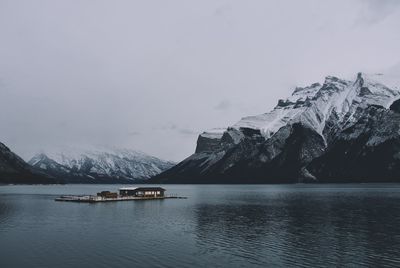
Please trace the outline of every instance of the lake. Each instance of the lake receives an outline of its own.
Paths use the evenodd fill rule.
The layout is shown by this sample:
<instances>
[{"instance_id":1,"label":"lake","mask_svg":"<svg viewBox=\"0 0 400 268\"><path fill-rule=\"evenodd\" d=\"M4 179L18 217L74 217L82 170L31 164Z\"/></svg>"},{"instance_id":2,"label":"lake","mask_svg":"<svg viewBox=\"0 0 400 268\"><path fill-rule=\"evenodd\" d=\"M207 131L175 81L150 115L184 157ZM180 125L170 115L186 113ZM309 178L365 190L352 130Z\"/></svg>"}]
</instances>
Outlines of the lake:
<instances>
[{"instance_id":1,"label":"lake","mask_svg":"<svg viewBox=\"0 0 400 268\"><path fill-rule=\"evenodd\" d=\"M54 198L64 194L92 194L104 190L117 190L119 185L0 186L0 267L311 267L335 267L340 266L363 267L400 267L400 184L369 184L323 185L296 184L292 185L164 185L167 194L178 194L189 199L175 199L88 204L84 203L54 202Z\"/></svg>"}]
</instances>

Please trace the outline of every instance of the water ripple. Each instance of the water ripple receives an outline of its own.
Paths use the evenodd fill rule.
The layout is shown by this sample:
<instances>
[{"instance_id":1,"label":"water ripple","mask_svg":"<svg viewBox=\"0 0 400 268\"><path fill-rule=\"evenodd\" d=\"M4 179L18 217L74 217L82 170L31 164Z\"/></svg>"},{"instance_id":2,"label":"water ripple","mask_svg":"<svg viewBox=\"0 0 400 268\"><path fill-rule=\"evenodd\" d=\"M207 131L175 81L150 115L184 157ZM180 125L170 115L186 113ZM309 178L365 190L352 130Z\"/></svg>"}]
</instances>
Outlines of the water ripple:
<instances>
[{"instance_id":1,"label":"water ripple","mask_svg":"<svg viewBox=\"0 0 400 268\"><path fill-rule=\"evenodd\" d=\"M18 267L174 267L334 267L342 266L361 267L400 267L400 205L400 187L365 187L361 185L328 186L231 186L183 186L175 185L169 190L191 198L183 200L172 200L141 202L127 202L104 204L76 204L53 202L54 194L67 193L70 187L72 192L82 192L76 186L31 187L14 188L8 193L3 187L0 199L0 257L5 266ZM82 186L91 192L111 186Z\"/></svg>"}]
</instances>

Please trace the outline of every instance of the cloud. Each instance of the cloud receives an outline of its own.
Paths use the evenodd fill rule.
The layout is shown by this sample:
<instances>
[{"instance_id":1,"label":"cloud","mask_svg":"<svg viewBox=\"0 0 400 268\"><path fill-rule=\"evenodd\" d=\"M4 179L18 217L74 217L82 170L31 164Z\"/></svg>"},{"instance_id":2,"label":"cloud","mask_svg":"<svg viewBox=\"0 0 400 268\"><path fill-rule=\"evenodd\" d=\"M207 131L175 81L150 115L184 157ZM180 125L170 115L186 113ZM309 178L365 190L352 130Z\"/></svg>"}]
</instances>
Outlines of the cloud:
<instances>
[{"instance_id":1,"label":"cloud","mask_svg":"<svg viewBox=\"0 0 400 268\"><path fill-rule=\"evenodd\" d=\"M200 134L196 131L195 131L188 129L179 129L179 133L183 134L184 135L189 135L191 136Z\"/></svg>"},{"instance_id":2,"label":"cloud","mask_svg":"<svg viewBox=\"0 0 400 268\"><path fill-rule=\"evenodd\" d=\"M215 110L219 110L224 111L230 109L232 105L228 100L223 100L219 102L214 108Z\"/></svg>"},{"instance_id":3,"label":"cloud","mask_svg":"<svg viewBox=\"0 0 400 268\"><path fill-rule=\"evenodd\" d=\"M141 132L136 131L132 131L127 134L130 136L136 136L141 135Z\"/></svg>"},{"instance_id":4,"label":"cloud","mask_svg":"<svg viewBox=\"0 0 400 268\"><path fill-rule=\"evenodd\" d=\"M155 127L156 129L167 130L175 130L179 127L175 124L173 123L170 123L163 125L159 127Z\"/></svg>"},{"instance_id":5,"label":"cloud","mask_svg":"<svg viewBox=\"0 0 400 268\"><path fill-rule=\"evenodd\" d=\"M325 75L348 76L362 70L380 70L394 64L400 54L399 15L400 1L367 0L239 1L218 0L188 1L175 0L135 1L119 1L118 5L108 1L75 1L61 0L57 1L39 0L0 1L0 30L1 36L0 57L0 139L20 155L28 157L33 153L52 146L96 144L137 149L167 159L180 160L193 153L196 143L196 134L213 127L232 125L244 116L264 113L273 109L278 99L287 98L293 86L305 86L315 82L322 82ZM361 27L353 27L359 17Z\"/></svg>"},{"instance_id":6,"label":"cloud","mask_svg":"<svg viewBox=\"0 0 400 268\"><path fill-rule=\"evenodd\" d=\"M384 20L391 15L397 11L400 6L400 1L396 0L365 0L361 2L365 4L361 7L361 11L357 22L369 25L378 23Z\"/></svg>"},{"instance_id":7,"label":"cloud","mask_svg":"<svg viewBox=\"0 0 400 268\"><path fill-rule=\"evenodd\" d=\"M166 130L181 134L187 136L192 136L200 134L198 133L200 132L187 128L181 127L174 123L169 123L167 124L162 126L157 129L164 131Z\"/></svg>"},{"instance_id":8,"label":"cloud","mask_svg":"<svg viewBox=\"0 0 400 268\"><path fill-rule=\"evenodd\" d=\"M227 4L224 4L216 8L214 13L216 16L220 16L223 15L228 12L232 10L232 6L231 5L226 3Z\"/></svg>"}]
</instances>

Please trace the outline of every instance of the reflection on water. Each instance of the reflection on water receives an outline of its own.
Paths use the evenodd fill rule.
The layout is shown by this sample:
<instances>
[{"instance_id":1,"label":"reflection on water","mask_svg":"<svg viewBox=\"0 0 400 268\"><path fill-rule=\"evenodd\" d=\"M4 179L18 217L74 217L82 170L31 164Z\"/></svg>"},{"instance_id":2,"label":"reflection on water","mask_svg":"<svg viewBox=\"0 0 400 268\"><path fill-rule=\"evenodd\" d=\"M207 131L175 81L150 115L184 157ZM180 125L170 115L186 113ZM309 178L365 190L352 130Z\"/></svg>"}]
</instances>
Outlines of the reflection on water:
<instances>
[{"instance_id":1,"label":"reflection on water","mask_svg":"<svg viewBox=\"0 0 400 268\"><path fill-rule=\"evenodd\" d=\"M11 204L10 203L5 201L1 198L0 199L0 226L6 226L9 218L11 217L11 214L13 210L11 207L13 205Z\"/></svg>"},{"instance_id":2,"label":"reflection on water","mask_svg":"<svg viewBox=\"0 0 400 268\"><path fill-rule=\"evenodd\" d=\"M367 194L349 193L345 195L338 193L332 194L328 193L311 195L305 194L289 194L281 196L257 196L258 202L264 203L252 205L248 204L238 205L234 204L220 205L205 204L196 207L198 246L202 248L204 255L211 254L218 256L227 256L231 254L244 259L253 264L264 265L302 266L306 267L315 266L368 266L377 267L382 265L397 267L400 263L400 224L400 213L399 206L400 196L386 197L372 193Z\"/></svg>"},{"instance_id":3,"label":"reflection on water","mask_svg":"<svg viewBox=\"0 0 400 268\"><path fill-rule=\"evenodd\" d=\"M62 203L52 201L59 194L77 193L94 193L102 189L112 190L119 186L101 185L91 186L70 185L66 186L14 186L0 187L0 257L3 267L129 267L196 267L200 266L227 267L251 267L335 267L340 266L363 267L400 267L400 185L278 185L274 186L246 185L205 185L201 186L173 185L166 186L168 192L188 196L186 200L174 200L93 204Z\"/></svg>"}]
</instances>

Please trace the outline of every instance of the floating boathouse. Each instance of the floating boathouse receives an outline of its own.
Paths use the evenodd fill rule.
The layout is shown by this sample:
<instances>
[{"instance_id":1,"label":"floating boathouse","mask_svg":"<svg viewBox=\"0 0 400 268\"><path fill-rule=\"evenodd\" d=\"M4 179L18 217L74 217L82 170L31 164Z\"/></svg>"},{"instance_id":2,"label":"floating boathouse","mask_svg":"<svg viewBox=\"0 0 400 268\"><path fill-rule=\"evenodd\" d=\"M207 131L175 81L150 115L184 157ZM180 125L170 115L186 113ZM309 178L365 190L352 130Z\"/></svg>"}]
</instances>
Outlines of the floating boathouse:
<instances>
[{"instance_id":1,"label":"floating boathouse","mask_svg":"<svg viewBox=\"0 0 400 268\"><path fill-rule=\"evenodd\" d=\"M103 191L96 194L98 195L65 195L55 199L57 201L83 202L91 203L100 202L106 202L138 200L152 200L173 199L171 198L180 199L185 199L188 197L180 197L176 195L165 195L165 189L160 187L124 187L120 188L118 194L117 192Z\"/></svg>"}]
</instances>

